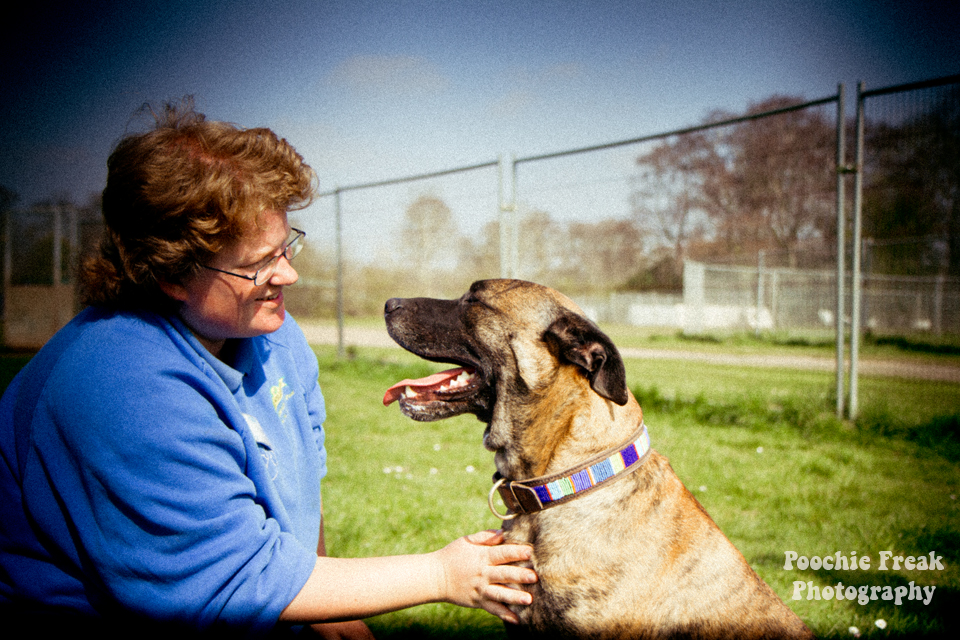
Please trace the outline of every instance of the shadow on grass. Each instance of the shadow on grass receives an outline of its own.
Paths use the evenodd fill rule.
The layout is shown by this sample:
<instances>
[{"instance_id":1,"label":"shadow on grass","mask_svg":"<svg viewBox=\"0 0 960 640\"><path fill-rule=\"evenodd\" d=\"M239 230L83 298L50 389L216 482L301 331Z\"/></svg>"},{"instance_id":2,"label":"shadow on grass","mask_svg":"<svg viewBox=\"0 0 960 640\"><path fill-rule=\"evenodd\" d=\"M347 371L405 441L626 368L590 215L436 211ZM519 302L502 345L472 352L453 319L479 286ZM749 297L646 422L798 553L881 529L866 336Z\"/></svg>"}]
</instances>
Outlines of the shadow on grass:
<instances>
[{"instance_id":1,"label":"shadow on grass","mask_svg":"<svg viewBox=\"0 0 960 640\"><path fill-rule=\"evenodd\" d=\"M820 571L798 572L798 581L802 580L808 583L806 588L800 594L802 599L808 598L809 581L818 590L812 593L824 599L825 587L835 592L840 584L846 592L850 586L857 588L857 596L849 606L864 618L871 620L884 620L887 625L885 629L860 629L862 635L873 637L895 638L954 639L960 637L960 589L936 585L936 575L931 575L929 581L921 579L912 581L901 575L887 571ZM851 638L848 628L817 635L821 638ZM934 587L933 593L923 591L924 587ZM862 596L859 590L867 586ZM915 589L910 590L911 581Z\"/></svg>"},{"instance_id":2,"label":"shadow on grass","mask_svg":"<svg viewBox=\"0 0 960 640\"><path fill-rule=\"evenodd\" d=\"M450 627L445 627L441 625L431 626L420 624L413 624L407 627L401 628L380 627L374 623L370 625L373 632L379 640L443 640L447 639L460 640L474 640L507 639L506 633L502 630L498 634L489 627L485 626L478 626L474 628L465 628L460 626Z\"/></svg>"},{"instance_id":3,"label":"shadow on grass","mask_svg":"<svg viewBox=\"0 0 960 640\"><path fill-rule=\"evenodd\" d=\"M928 450L939 454L953 462L960 461L960 414L949 414L937 416L922 424L911 424L901 419L897 413L884 406L865 407L856 421L858 429L863 433L905 440L916 444Z\"/></svg>"},{"instance_id":4,"label":"shadow on grass","mask_svg":"<svg viewBox=\"0 0 960 640\"><path fill-rule=\"evenodd\" d=\"M854 604L865 619L890 621L885 629L872 627L859 629L861 637L878 637L902 640L912 639L933 640L956 640L960 635L960 590L938 587L928 605L924 605L922 601L904 599L900 605L895 605L893 601L871 601L865 605ZM440 624L430 625L415 623L398 627L371 622L370 626L377 638L384 640L430 640L450 639L455 640L506 639L507 635L502 627L479 624L473 627L458 625L447 626ZM892 590L899 586L904 586L909 583L896 575L885 576L880 572L864 572L855 586L867 585L883 587L890 586ZM813 630L818 638L825 640L848 640L855 637L848 628L823 631ZM820 576L815 577L805 576L822 586L833 585L843 581L848 576L832 576L830 571Z\"/></svg>"}]
</instances>

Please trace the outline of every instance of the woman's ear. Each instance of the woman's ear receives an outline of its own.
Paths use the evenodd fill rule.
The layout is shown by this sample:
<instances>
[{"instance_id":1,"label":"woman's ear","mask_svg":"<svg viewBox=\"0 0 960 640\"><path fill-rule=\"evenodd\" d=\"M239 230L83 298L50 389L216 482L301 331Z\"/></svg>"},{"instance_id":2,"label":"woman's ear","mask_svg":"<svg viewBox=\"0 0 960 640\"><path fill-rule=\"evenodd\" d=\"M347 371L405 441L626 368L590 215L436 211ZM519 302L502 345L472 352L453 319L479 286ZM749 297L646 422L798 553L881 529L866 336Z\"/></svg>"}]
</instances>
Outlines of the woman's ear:
<instances>
[{"instance_id":1,"label":"woman's ear","mask_svg":"<svg viewBox=\"0 0 960 640\"><path fill-rule=\"evenodd\" d=\"M158 281L158 284L162 292L171 299L181 302L185 302L189 297L185 286L179 283L173 283L166 281Z\"/></svg>"}]
</instances>

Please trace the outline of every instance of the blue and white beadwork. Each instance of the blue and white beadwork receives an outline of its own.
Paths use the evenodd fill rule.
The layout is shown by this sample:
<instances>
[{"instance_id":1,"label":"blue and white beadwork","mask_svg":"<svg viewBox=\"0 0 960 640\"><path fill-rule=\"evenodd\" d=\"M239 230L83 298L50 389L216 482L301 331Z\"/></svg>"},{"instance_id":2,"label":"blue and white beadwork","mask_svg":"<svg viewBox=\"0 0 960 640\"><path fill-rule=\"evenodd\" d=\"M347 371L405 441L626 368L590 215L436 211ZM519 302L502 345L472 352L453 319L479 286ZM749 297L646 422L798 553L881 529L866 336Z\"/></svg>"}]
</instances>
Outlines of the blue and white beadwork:
<instances>
[{"instance_id":1,"label":"blue and white beadwork","mask_svg":"<svg viewBox=\"0 0 960 640\"><path fill-rule=\"evenodd\" d=\"M645 428L637 440L623 448L609 457L574 474L543 485L532 487L543 505L586 490L621 472L637 463L650 448L650 441L648 432Z\"/></svg>"}]
</instances>

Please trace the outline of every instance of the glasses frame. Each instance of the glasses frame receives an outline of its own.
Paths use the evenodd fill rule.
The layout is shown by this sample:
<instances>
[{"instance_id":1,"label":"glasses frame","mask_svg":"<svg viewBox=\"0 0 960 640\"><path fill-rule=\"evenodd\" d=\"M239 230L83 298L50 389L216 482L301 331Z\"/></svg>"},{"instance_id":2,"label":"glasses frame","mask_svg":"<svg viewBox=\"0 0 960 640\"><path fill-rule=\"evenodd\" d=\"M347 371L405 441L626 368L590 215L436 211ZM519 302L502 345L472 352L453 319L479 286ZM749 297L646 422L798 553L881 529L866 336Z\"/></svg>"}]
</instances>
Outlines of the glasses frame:
<instances>
[{"instance_id":1,"label":"glasses frame","mask_svg":"<svg viewBox=\"0 0 960 640\"><path fill-rule=\"evenodd\" d=\"M304 246L302 242L306 235L306 232L296 228L291 227L291 231L296 234L291 240L284 245L282 250L276 255L271 258L266 264L258 269L252 276L233 272L201 264L200 266L206 269L229 275L247 280L253 281L255 286L260 286L267 283L275 273L281 257L285 257L289 263L300 253Z\"/></svg>"}]
</instances>

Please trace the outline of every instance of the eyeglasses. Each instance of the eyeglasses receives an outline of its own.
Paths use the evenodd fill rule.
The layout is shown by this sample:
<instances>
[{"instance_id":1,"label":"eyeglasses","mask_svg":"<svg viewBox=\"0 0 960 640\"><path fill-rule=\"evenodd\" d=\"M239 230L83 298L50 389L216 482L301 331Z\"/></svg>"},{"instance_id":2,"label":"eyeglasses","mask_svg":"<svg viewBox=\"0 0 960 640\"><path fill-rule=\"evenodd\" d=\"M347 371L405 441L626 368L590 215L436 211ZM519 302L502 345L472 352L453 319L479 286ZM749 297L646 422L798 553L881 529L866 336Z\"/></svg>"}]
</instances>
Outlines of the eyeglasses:
<instances>
[{"instance_id":1,"label":"eyeglasses","mask_svg":"<svg viewBox=\"0 0 960 640\"><path fill-rule=\"evenodd\" d=\"M289 263L300 253L304 246L302 241L306 234L304 231L291 227L293 237L286 243L280 253L267 259L260 265L252 275L248 275L231 272L205 265L199 265L204 268L252 281L257 286L267 283L275 273L281 257L285 257Z\"/></svg>"}]
</instances>

